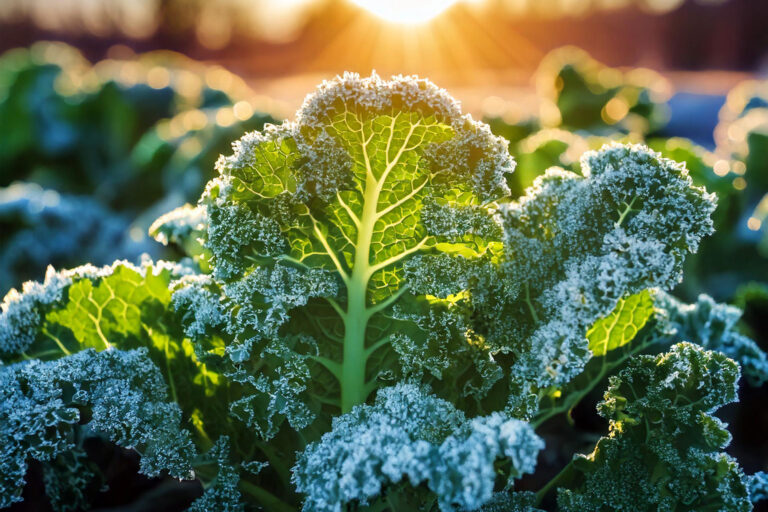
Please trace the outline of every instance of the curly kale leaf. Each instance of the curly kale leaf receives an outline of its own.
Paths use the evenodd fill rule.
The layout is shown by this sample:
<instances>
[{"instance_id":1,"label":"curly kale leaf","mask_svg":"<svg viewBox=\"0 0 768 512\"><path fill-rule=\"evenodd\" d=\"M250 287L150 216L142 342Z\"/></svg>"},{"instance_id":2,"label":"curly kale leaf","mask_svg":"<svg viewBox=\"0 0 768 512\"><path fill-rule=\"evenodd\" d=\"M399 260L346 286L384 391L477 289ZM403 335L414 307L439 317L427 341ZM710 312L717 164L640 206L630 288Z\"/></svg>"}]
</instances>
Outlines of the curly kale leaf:
<instances>
[{"instance_id":1,"label":"curly kale leaf","mask_svg":"<svg viewBox=\"0 0 768 512\"><path fill-rule=\"evenodd\" d=\"M98 472L98 467L88 459L87 453L82 449L76 447L67 452L60 453L49 461L44 461L42 467L44 487L52 508L58 512L77 512L90 508L90 490L104 483Z\"/></svg>"},{"instance_id":2,"label":"curly kale leaf","mask_svg":"<svg viewBox=\"0 0 768 512\"><path fill-rule=\"evenodd\" d=\"M184 334L183 317L173 310L171 284L177 279L191 274L191 270L175 264L145 262L140 268L125 262L117 262L111 266L100 268L85 266L62 272L49 270L44 283L26 282L21 293L13 289L5 298L0 315L0 355L5 363L22 362L29 359L51 360L72 355L86 349L101 351L143 349L159 370L168 388L171 399L181 407L185 424L193 427L194 439L200 447L207 448L217 436L229 431L227 417L229 396L237 396L237 392L229 389L221 374L213 371L200 361L195 353L195 345Z\"/></svg>"},{"instance_id":3,"label":"curly kale leaf","mask_svg":"<svg viewBox=\"0 0 768 512\"><path fill-rule=\"evenodd\" d=\"M405 377L444 384L434 388L465 409L481 412L492 388L506 379L512 390L508 411L530 418L537 389L564 384L578 374L592 355L584 333L625 299L651 287L670 288L680 279L682 260L710 230L714 198L693 185L684 168L640 146L609 146L583 156L583 177L551 170L517 203L511 203L506 178L514 166L504 142L460 112L451 97L426 81L397 77L390 81L346 75L321 86L299 110L296 121L248 134L234 145L234 155L218 160L220 177L210 182L200 204L206 211L180 239L202 239L212 274L203 294L215 297L209 309L225 320L207 329L223 339L230 362L221 359L222 371L261 395L289 397L298 406L275 416L276 402L250 398L238 405L237 415L268 438L278 432L280 417L301 430L319 416L351 410L379 386ZM174 236L177 221L158 225L159 233ZM189 208L181 217L186 230Z\"/></svg>"},{"instance_id":4,"label":"curly kale leaf","mask_svg":"<svg viewBox=\"0 0 768 512\"><path fill-rule=\"evenodd\" d=\"M479 510L481 512L544 512L536 507L536 495L532 492L516 492L512 493L506 492L500 492L494 494L489 501L484 504Z\"/></svg>"},{"instance_id":5,"label":"curly kale leaf","mask_svg":"<svg viewBox=\"0 0 768 512\"><path fill-rule=\"evenodd\" d=\"M752 386L760 386L768 380L768 358L755 341L739 332L738 324L743 312L736 307L715 302L712 298L701 294L695 304L685 304L667 294L659 293L656 300L658 304L664 311L668 328L674 330L678 339L684 339L700 345L706 349L719 351L739 363L742 373Z\"/></svg>"},{"instance_id":6,"label":"curly kale leaf","mask_svg":"<svg viewBox=\"0 0 768 512\"><path fill-rule=\"evenodd\" d=\"M768 473L762 471L748 476L748 484L750 499L753 503L768 499Z\"/></svg>"},{"instance_id":7,"label":"curly kale leaf","mask_svg":"<svg viewBox=\"0 0 768 512\"><path fill-rule=\"evenodd\" d=\"M181 428L181 411L176 403L168 402L168 389L159 371L148 357L146 348L128 351L107 350L99 352L89 349L78 353L48 362L37 360L0 367L0 439L2 467L0 482L0 506L7 506L20 500L28 460L50 461L74 448L74 430L82 420L89 429L104 435L119 446L138 449L142 454L140 471L154 477L164 470L178 478L191 478L191 462L196 453L189 432Z\"/></svg>"},{"instance_id":8,"label":"curly kale leaf","mask_svg":"<svg viewBox=\"0 0 768 512\"><path fill-rule=\"evenodd\" d=\"M426 80L398 76L389 81L349 74L324 84L305 101L295 120L246 135L234 145L234 154L218 160L219 177L209 183L200 203L205 210L204 248L209 251L213 281L208 288L222 297L220 304L227 321L217 329L224 336L231 363L228 372L253 385L257 394L272 393L276 380L283 379L282 389L293 388L292 401L305 403L305 412L332 407L347 412L377 388L380 375L400 376L397 354L391 348L396 333L409 333L419 344L430 335L424 320L433 308L409 286L404 268L412 258L433 253L477 260L499 251L501 237L494 201L508 195L505 177L515 167L503 139L493 136L487 127L462 114L455 100ZM410 300L405 313L414 313L413 302L421 307L417 317L392 315L394 305ZM283 354L275 364L264 362L264 352L274 353L277 344ZM243 404L242 416L261 409L261 403ZM279 376L288 365L294 366L290 384ZM317 383L312 390L298 390L300 380ZM474 354L465 358L471 363L483 358ZM268 424L264 433L272 435L276 430ZM301 428L308 422L299 420L294 426Z\"/></svg>"},{"instance_id":9,"label":"curly kale leaf","mask_svg":"<svg viewBox=\"0 0 768 512\"><path fill-rule=\"evenodd\" d=\"M557 386L547 389L539 404L539 410L534 417L533 424L538 425L561 412L569 412L598 385L610 375L619 370L632 356L649 351L656 352L669 348L672 344L686 340L707 349L720 352L739 363L743 373L751 385L760 385L765 376L766 355L755 342L737 331L736 324L741 314L737 308L726 304L716 303L709 297L702 295L696 304L685 304L663 291L655 290L642 292L620 301L615 310L609 315L597 321L587 333L590 349L595 356L588 363L583 372L564 386Z\"/></svg>"},{"instance_id":10,"label":"curly kale leaf","mask_svg":"<svg viewBox=\"0 0 768 512\"><path fill-rule=\"evenodd\" d=\"M200 207L196 207L186 204L159 217L149 228L149 234L157 241L165 245L173 244L182 249L185 254L193 259L203 271L209 271L210 252L205 249L202 244L205 234L207 219L206 210Z\"/></svg>"},{"instance_id":11,"label":"curly kale leaf","mask_svg":"<svg viewBox=\"0 0 768 512\"><path fill-rule=\"evenodd\" d=\"M570 414L571 410L601 382L631 357L653 345L662 341L669 333L661 328L655 317L660 313L655 303L655 298L658 293L646 290L621 300L610 314L600 319L586 333L590 351L595 355L587 364L582 372L564 386L554 386L542 391L537 411L532 420L533 426L538 426L550 418L564 412Z\"/></svg>"},{"instance_id":12,"label":"curly kale leaf","mask_svg":"<svg viewBox=\"0 0 768 512\"><path fill-rule=\"evenodd\" d=\"M436 498L441 510L473 510L492 500L497 474L495 461L503 460L507 462L508 487L512 480L534 470L538 453L543 447L543 442L526 423L495 413L469 420L449 403L412 384L398 384L394 387L379 389L375 405L358 405L349 413L334 419L332 431L324 435L319 442L311 444L300 454L294 470L294 480L298 491L306 494L305 511L341 511L346 503L356 502L364 504L397 490L394 486L406 480L415 488L424 482ZM409 506L417 508L435 500L422 492L420 504L412 501Z\"/></svg>"},{"instance_id":13,"label":"curly kale leaf","mask_svg":"<svg viewBox=\"0 0 768 512\"><path fill-rule=\"evenodd\" d=\"M14 290L5 297L0 316L0 347L4 363L23 366L29 361L64 361L93 350L113 354L136 349L143 351L149 364L153 364L180 416L184 434L190 438L200 452L208 451L220 436L229 436L236 451L232 458L232 470L222 466L219 477L205 468L195 467L196 474L205 482L233 482L252 486L250 494L256 496L256 502L266 504L273 502L275 498L247 480L261 481L261 476L243 477L239 464L259 459L269 458L272 472L265 477L271 483L261 484L267 488L277 485L273 480L289 483L288 465L278 453L258 443L258 433L235 422L239 405L248 400L255 411L266 411L256 419L263 423L272 421L263 400L271 400L276 413L288 415L301 406L290 371L300 372L301 368L287 367L278 383L282 388L261 388L262 394L254 394L252 384L239 382L235 373L228 380L219 369L219 362L225 355L224 341L214 334L205 334L205 342L193 343L188 336L202 336L210 326L224 324L224 314L210 304L219 297L205 291L203 287L211 278L191 273L190 269L174 264L145 262L140 268L123 261L109 267L99 268L88 266L61 272L49 271L45 283L26 283L21 293ZM283 358L290 347L274 344L264 349L264 360ZM132 386L132 380L123 384L125 397L137 391ZM61 453L75 446L61 446ZM158 443L165 442L158 430ZM304 292L294 289L297 298Z\"/></svg>"},{"instance_id":14,"label":"curly kale leaf","mask_svg":"<svg viewBox=\"0 0 768 512\"><path fill-rule=\"evenodd\" d=\"M572 463L569 486L559 488L558 503L562 511L649 510L751 510L745 476L734 459L723 452L731 438L723 423L711 414L717 409L736 400L739 369L737 364L722 354L705 350L689 343L679 343L664 355L635 357L617 376L612 377L603 401L598 405L598 413L610 420L609 435L601 439L590 456L577 455Z\"/></svg>"},{"instance_id":15,"label":"curly kale leaf","mask_svg":"<svg viewBox=\"0 0 768 512\"><path fill-rule=\"evenodd\" d=\"M241 512L245 510L238 487L240 476L237 468L233 466L230 460L230 445L229 440L226 436L222 436L214 444L207 455L217 464L217 472L213 481L205 490L202 496L193 502L188 512L205 512L215 510L221 512Z\"/></svg>"},{"instance_id":16,"label":"curly kale leaf","mask_svg":"<svg viewBox=\"0 0 768 512\"><path fill-rule=\"evenodd\" d=\"M322 269L302 269L279 263L271 267L257 267L241 280L222 285L216 283L211 276L186 276L177 283L172 296L174 309L182 318L186 334L196 340L195 349L200 361L242 387L242 392L228 405L231 416L243 422L265 440L271 439L286 420L296 430L304 429L316 419L317 407L310 392L322 389L322 377L314 380L315 390L309 390L312 365L331 364L319 355L317 340L307 333L281 331L287 322L318 295L335 296L339 285L332 274ZM313 317L303 317L304 322L317 322Z\"/></svg>"},{"instance_id":17,"label":"curly kale leaf","mask_svg":"<svg viewBox=\"0 0 768 512\"><path fill-rule=\"evenodd\" d=\"M695 252L701 239L712 231L711 215L715 205L714 197L693 186L685 168L641 146L612 144L599 151L586 153L582 159L583 177L553 169L537 180L526 196L504 210L505 248L507 255L504 271L505 278L522 284L524 292L518 300L497 307L495 319L510 316L520 321L514 323L496 321L494 338L518 356L511 372L516 376L518 394L512 397L511 408L525 414L527 399L526 389L566 383L581 371L591 355L585 333L596 321L615 308L620 300L649 288L670 289L680 280L683 260L687 253Z\"/></svg>"}]
</instances>

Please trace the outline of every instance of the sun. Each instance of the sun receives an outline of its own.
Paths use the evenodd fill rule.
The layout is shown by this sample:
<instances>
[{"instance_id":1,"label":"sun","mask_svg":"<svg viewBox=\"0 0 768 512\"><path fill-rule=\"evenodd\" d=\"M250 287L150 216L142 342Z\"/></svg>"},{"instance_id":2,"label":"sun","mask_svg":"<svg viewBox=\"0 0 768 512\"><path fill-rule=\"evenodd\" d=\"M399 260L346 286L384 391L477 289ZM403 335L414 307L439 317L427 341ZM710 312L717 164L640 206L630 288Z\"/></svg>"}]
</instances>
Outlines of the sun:
<instances>
[{"instance_id":1,"label":"sun","mask_svg":"<svg viewBox=\"0 0 768 512\"><path fill-rule=\"evenodd\" d=\"M390 22L402 24L414 24L427 22L438 16L444 11L461 0L349 0L353 3L365 9L379 17Z\"/></svg>"}]
</instances>

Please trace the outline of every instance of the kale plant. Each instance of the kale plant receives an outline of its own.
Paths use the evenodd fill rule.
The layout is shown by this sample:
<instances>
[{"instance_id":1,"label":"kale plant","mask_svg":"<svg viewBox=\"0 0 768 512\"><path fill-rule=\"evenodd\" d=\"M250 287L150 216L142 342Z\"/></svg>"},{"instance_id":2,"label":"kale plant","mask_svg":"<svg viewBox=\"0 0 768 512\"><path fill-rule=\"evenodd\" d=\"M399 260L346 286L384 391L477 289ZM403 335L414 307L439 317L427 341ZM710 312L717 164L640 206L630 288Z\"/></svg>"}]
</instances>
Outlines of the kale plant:
<instances>
[{"instance_id":1,"label":"kale plant","mask_svg":"<svg viewBox=\"0 0 768 512\"><path fill-rule=\"evenodd\" d=\"M507 141L461 112L457 101L427 81L404 76L386 80L348 75L320 85L290 122L245 135L217 164L218 177L210 181L199 203L163 216L151 229L157 239L183 247L189 257L178 263L150 262L50 271L43 283L30 282L6 295L0 318L0 447L0 506L19 501L29 460L42 465L52 503L60 509L87 507L89 474L66 462L81 455L79 439L94 434L141 453L142 473L200 479L205 490L191 510L339 511L529 511L559 503L562 510L745 510L764 493L764 475L749 477L722 451L729 440L724 424L711 413L734 398L740 363L754 385L766 380L765 355L735 328L738 313L705 299L689 307L664 294L680 281L683 261L711 231L715 197L693 184L684 167L642 146L611 144L581 156L580 175L561 169L548 169L521 198L513 199L506 180L515 167ZM569 411L612 374L600 414L611 422L593 455L579 457L547 485L528 485L545 445L537 430L551 418Z\"/></svg>"}]
</instances>

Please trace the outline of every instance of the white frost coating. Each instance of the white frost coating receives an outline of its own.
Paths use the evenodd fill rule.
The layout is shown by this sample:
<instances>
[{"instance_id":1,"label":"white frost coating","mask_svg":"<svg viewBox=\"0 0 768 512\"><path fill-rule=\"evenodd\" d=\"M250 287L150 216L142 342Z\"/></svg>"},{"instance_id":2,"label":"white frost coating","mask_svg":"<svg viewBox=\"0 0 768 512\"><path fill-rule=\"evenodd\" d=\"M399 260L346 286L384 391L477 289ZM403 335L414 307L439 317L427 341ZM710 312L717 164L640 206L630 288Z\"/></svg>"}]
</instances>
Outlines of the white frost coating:
<instances>
[{"instance_id":1,"label":"white frost coating","mask_svg":"<svg viewBox=\"0 0 768 512\"><path fill-rule=\"evenodd\" d=\"M761 471L747 477L750 497L750 501L754 503L768 499L768 472Z\"/></svg>"},{"instance_id":2,"label":"white frost coating","mask_svg":"<svg viewBox=\"0 0 768 512\"><path fill-rule=\"evenodd\" d=\"M71 284L71 278L56 272L53 268L49 266L46 273L45 281L41 283L30 281L23 284L21 293L12 288L4 298L0 308L0 355L8 355L22 352L28 348L34 340L37 331L36 327L42 320L43 309L47 306L61 300L63 289Z\"/></svg>"},{"instance_id":3,"label":"white frost coating","mask_svg":"<svg viewBox=\"0 0 768 512\"><path fill-rule=\"evenodd\" d=\"M358 74L347 73L333 80L324 82L316 91L308 96L297 113L295 122L287 121L280 126L266 125L262 131L247 134L239 141L233 144L234 154L228 157L221 157L217 163L217 170L223 176L256 165L260 146L266 144L281 145L287 138L294 142L304 163L285 155L287 161L296 167L289 172L297 173L290 193L295 193L301 198L308 194L327 200L349 183L352 177L349 171L350 158L337 139L326 132L333 116L344 112L389 115L399 112L420 112L426 117L434 117L452 127L456 135L447 141L425 149L425 157L432 162L433 172L437 175L443 175L448 183L462 175L470 180L483 199L489 201L509 195L505 177L514 171L515 163L508 151L506 139L492 134L488 126L461 112L460 104L445 91L427 80L411 76L397 76L385 81L375 74L362 79Z\"/></svg>"},{"instance_id":4,"label":"white frost coating","mask_svg":"<svg viewBox=\"0 0 768 512\"><path fill-rule=\"evenodd\" d=\"M232 201L230 195L235 192L233 176L223 175L209 182L200 201L206 210L207 234L206 247L211 250L215 261L214 275L221 280L230 279L238 275L250 263L245 257L255 255L244 251L246 247L253 246L259 251L259 255L268 256L279 254L287 249L287 244L276 220L253 211L240 202ZM238 158L241 153L237 152L231 158Z\"/></svg>"},{"instance_id":5,"label":"white frost coating","mask_svg":"<svg viewBox=\"0 0 768 512\"><path fill-rule=\"evenodd\" d=\"M269 143L280 143L285 139L291 139L296 136L297 128L296 123L285 121L279 125L275 125L268 123L259 131L248 132L240 139L232 143L233 154L229 156L220 155L215 165L215 169L220 173L221 178L216 178L208 183L207 190L212 186L220 184L219 180L228 176L230 169L241 169L255 165L258 147L262 144ZM226 190L222 189L222 193L226 194ZM202 195L205 197L207 191Z\"/></svg>"},{"instance_id":6,"label":"white frost coating","mask_svg":"<svg viewBox=\"0 0 768 512\"><path fill-rule=\"evenodd\" d=\"M231 334L238 334L252 328L262 339L274 339L278 337L278 329L289 320L291 310L304 305L313 298L335 296L339 293L339 283L332 272L321 269L299 269L283 264L276 264L272 267L257 267L240 280L224 285L224 293L230 306L237 306L233 321L226 327Z\"/></svg>"},{"instance_id":7,"label":"white frost coating","mask_svg":"<svg viewBox=\"0 0 768 512\"><path fill-rule=\"evenodd\" d=\"M428 80L412 76L394 76L389 80L383 80L375 72L369 77L361 78L359 74L346 72L332 80L327 80L317 87L316 91L307 96L297 114L297 122L302 125L321 127L326 124L328 112L336 110L340 103L349 104L368 111L379 112L394 110L415 110L420 108L431 112L457 125L471 118L462 115L460 103L445 90L437 86Z\"/></svg>"},{"instance_id":8,"label":"white frost coating","mask_svg":"<svg viewBox=\"0 0 768 512\"><path fill-rule=\"evenodd\" d=\"M469 421L452 404L427 393L415 385L402 383L379 391L375 405L359 405L348 414L334 419L333 429L299 455L293 478L298 491L307 494L304 511L339 512L350 502L367 503L381 493L384 487L407 479L414 486L424 483L436 494L441 511L474 510L492 498L496 475L493 462L501 458L507 459L511 464L510 479L534 470L538 453L543 447L543 442L525 422L507 418L499 413Z\"/></svg>"},{"instance_id":9,"label":"white frost coating","mask_svg":"<svg viewBox=\"0 0 768 512\"><path fill-rule=\"evenodd\" d=\"M212 329L223 326L227 320L222 303L222 296L213 292L210 288L214 285L213 279L207 275L189 275L171 283L170 287L174 290L172 296L172 304L175 311L182 315L182 323L186 335L193 339L203 338Z\"/></svg>"}]
</instances>

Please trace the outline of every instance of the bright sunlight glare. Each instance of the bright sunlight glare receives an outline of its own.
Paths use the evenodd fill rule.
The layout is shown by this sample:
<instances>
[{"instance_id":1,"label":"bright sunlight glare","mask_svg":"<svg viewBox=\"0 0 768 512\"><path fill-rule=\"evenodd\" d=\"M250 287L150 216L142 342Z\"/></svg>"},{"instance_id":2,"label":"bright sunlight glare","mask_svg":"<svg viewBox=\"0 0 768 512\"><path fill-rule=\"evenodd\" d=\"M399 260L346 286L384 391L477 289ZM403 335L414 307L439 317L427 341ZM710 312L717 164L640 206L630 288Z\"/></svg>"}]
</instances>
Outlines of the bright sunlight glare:
<instances>
[{"instance_id":1,"label":"bright sunlight glare","mask_svg":"<svg viewBox=\"0 0 768 512\"><path fill-rule=\"evenodd\" d=\"M461 0L350 0L355 4L365 9L381 18L394 23L409 24L421 23L429 21L436 17L454 4L458 3Z\"/></svg>"}]
</instances>

